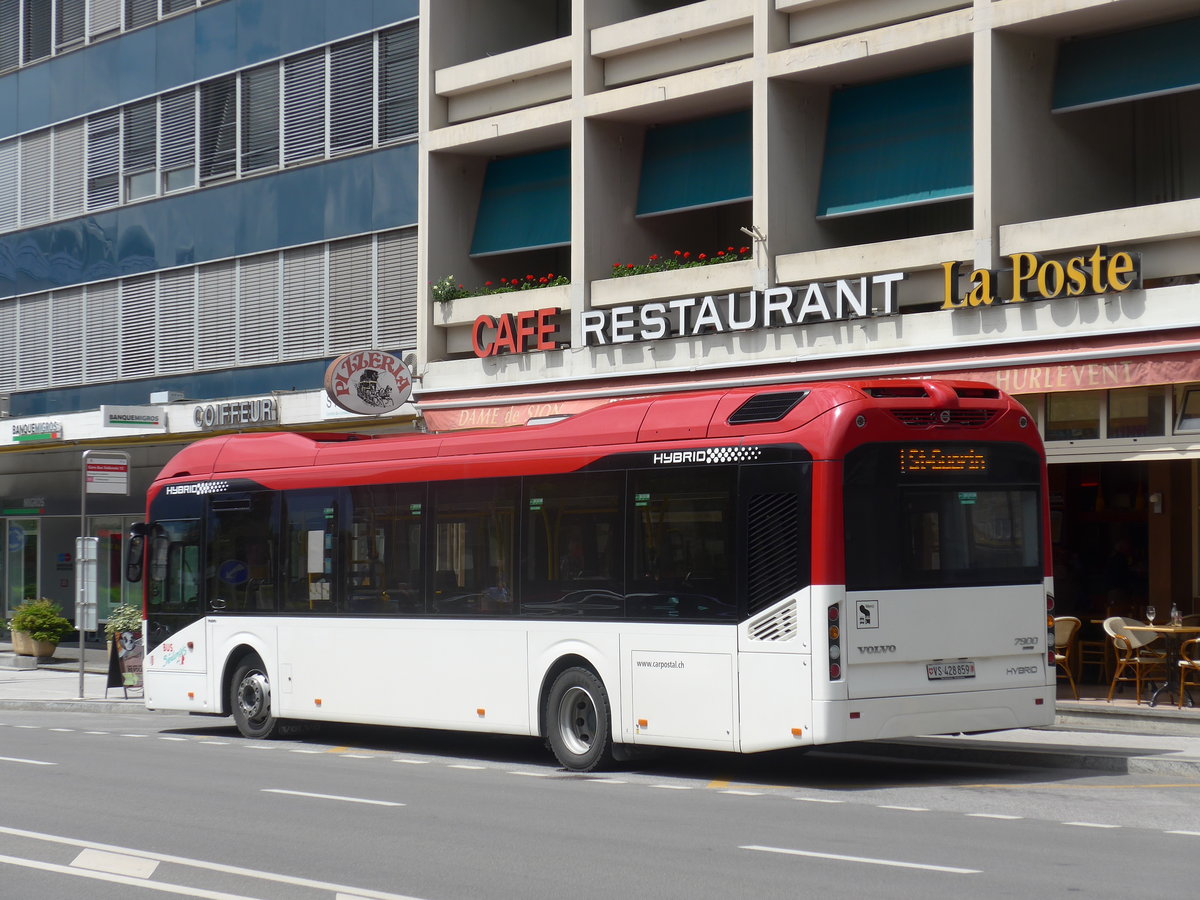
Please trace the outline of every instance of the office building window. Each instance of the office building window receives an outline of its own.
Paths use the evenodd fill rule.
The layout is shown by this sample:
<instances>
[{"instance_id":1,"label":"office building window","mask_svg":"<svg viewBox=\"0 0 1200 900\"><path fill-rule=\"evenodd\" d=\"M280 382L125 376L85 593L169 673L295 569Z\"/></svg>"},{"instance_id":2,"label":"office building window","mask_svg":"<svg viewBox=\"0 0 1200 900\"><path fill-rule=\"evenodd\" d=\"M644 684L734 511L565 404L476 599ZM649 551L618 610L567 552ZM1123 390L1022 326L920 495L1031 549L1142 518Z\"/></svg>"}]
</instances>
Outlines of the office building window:
<instances>
[{"instance_id":1,"label":"office building window","mask_svg":"<svg viewBox=\"0 0 1200 900\"><path fill-rule=\"evenodd\" d=\"M156 169L157 145L157 100L148 100L124 108L123 158L123 174L126 199L130 201L156 195L158 179Z\"/></svg>"},{"instance_id":2,"label":"office building window","mask_svg":"<svg viewBox=\"0 0 1200 900\"><path fill-rule=\"evenodd\" d=\"M162 191L169 192L193 187L196 182L196 144L195 140L196 112L195 89L188 89L164 96L161 103L161 116L160 165L162 173Z\"/></svg>"},{"instance_id":3,"label":"office building window","mask_svg":"<svg viewBox=\"0 0 1200 900\"><path fill-rule=\"evenodd\" d=\"M279 65L274 64L244 73L241 91L242 119L241 170L245 172L277 167L279 162Z\"/></svg>"},{"instance_id":4,"label":"office building window","mask_svg":"<svg viewBox=\"0 0 1200 900\"><path fill-rule=\"evenodd\" d=\"M379 41L379 138L381 143L417 133L418 35L417 26L413 23L381 34Z\"/></svg>"},{"instance_id":5,"label":"office building window","mask_svg":"<svg viewBox=\"0 0 1200 900\"><path fill-rule=\"evenodd\" d=\"M229 75L201 84L200 89L200 128L199 161L201 182L236 174L236 140L237 84L235 75Z\"/></svg>"}]
</instances>

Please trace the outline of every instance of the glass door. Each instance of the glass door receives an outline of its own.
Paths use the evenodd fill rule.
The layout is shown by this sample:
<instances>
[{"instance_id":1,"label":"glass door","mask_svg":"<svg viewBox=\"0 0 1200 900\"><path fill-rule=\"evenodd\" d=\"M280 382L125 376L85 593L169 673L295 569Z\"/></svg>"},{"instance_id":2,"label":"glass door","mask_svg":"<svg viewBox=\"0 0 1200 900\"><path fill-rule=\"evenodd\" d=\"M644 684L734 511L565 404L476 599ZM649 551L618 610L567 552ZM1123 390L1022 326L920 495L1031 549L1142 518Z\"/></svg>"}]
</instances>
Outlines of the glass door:
<instances>
[{"instance_id":1,"label":"glass door","mask_svg":"<svg viewBox=\"0 0 1200 900\"><path fill-rule=\"evenodd\" d=\"M6 617L25 600L39 598L39 519L7 519L7 534L5 576L6 598L7 604Z\"/></svg>"}]
</instances>

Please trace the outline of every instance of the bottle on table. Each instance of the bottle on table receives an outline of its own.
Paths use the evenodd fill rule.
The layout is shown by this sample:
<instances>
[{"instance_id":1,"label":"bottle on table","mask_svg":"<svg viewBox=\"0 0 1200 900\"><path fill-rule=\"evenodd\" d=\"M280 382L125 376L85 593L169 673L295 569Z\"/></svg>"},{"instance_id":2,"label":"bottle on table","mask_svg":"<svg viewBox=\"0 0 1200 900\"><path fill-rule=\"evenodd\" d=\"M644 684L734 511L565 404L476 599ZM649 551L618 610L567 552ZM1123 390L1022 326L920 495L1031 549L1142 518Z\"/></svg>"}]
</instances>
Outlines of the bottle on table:
<instances>
[{"instance_id":1,"label":"bottle on table","mask_svg":"<svg viewBox=\"0 0 1200 900\"><path fill-rule=\"evenodd\" d=\"M1170 618L1172 626L1178 626L1182 625L1182 616L1176 603L1173 603L1170 612Z\"/></svg>"}]
</instances>

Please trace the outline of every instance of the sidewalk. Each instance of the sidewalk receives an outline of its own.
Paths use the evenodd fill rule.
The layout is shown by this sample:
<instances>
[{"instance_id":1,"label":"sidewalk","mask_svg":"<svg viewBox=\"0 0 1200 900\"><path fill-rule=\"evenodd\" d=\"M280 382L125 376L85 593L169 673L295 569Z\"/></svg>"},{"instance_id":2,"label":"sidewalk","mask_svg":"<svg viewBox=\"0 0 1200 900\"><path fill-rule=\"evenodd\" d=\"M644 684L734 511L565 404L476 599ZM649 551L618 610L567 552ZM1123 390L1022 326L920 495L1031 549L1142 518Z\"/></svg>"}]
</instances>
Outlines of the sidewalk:
<instances>
[{"instance_id":1,"label":"sidewalk","mask_svg":"<svg viewBox=\"0 0 1200 900\"><path fill-rule=\"evenodd\" d=\"M1152 709L1128 699L1129 690L1109 704L1105 699L1106 687L1081 684L1078 702L1060 683L1056 726L1044 729L1022 729L978 735L937 736L827 747L828 751L916 759L1131 773L1200 776L1200 695L1195 709L1164 705ZM39 662L36 668L14 668L16 660L8 643L0 642L0 709L42 709L115 713L144 711L142 697L125 698L123 688L107 688L107 657L104 650L85 648L83 697L80 693L79 647L59 647L52 662Z\"/></svg>"}]
</instances>

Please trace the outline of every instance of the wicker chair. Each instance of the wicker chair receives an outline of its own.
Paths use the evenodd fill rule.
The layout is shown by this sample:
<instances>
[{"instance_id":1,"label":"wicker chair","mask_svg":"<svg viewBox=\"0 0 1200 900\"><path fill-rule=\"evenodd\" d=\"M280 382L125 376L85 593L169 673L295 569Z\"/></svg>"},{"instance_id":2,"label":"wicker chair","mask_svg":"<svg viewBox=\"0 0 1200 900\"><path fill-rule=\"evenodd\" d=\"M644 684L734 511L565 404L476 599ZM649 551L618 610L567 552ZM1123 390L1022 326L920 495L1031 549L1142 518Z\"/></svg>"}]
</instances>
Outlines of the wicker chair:
<instances>
[{"instance_id":1,"label":"wicker chair","mask_svg":"<svg viewBox=\"0 0 1200 900\"><path fill-rule=\"evenodd\" d=\"M1149 645L1159 640L1161 636L1146 632L1130 632L1126 626L1144 624L1137 620L1114 616L1106 619L1102 626L1112 639L1116 657L1114 672L1107 699L1110 703L1119 683L1134 682L1137 705L1142 702L1142 685L1157 673L1165 681L1167 657L1165 653L1154 648L1146 649Z\"/></svg>"},{"instance_id":2,"label":"wicker chair","mask_svg":"<svg viewBox=\"0 0 1200 900\"><path fill-rule=\"evenodd\" d=\"M1065 675L1070 685L1074 699L1079 700L1078 693L1073 673L1073 656L1077 635L1081 626L1081 620L1075 617L1065 616L1054 618L1054 638L1055 662L1058 668L1058 677Z\"/></svg>"},{"instance_id":3,"label":"wicker chair","mask_svg":"<svg viewBox=\"0 0 1200 900\"><path fill-rule=\"evenodd\" d=\"M1178 705L1181 710L1189 683L1200 688L1200 638L1194 638L1184 642L1180 647L1178 699Z\"/></svg>"}]
</instances>

